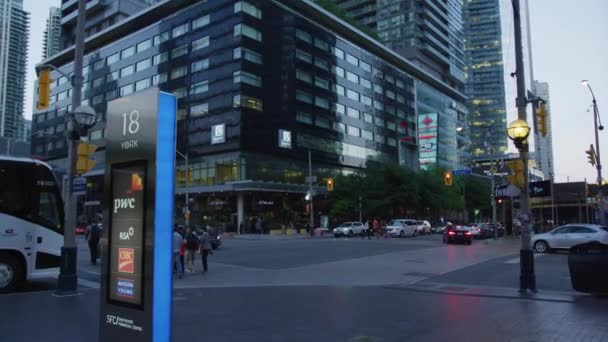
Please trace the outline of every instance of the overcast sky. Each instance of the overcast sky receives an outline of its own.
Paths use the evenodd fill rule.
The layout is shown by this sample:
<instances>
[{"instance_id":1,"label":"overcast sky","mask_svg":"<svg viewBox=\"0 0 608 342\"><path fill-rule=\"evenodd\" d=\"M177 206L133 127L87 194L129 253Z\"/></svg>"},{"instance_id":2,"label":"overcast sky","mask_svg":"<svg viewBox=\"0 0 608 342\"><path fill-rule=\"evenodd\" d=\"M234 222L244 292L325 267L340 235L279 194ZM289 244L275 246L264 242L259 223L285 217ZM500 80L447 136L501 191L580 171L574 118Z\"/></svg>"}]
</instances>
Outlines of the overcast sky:
<instances>
[{"instance_id":1,"label":"overcast sky","mask_svg":"<svg viewBox=\"0 0 608 342\"><path fill-rule=\"evenodd\" d=\"M600 112L604 117L607 129L600 133L600 146L604 156L605 164L608 165L608 145L604 145L608 134L608 38L608 20L604 19L608 12L608 0L530 0L534 71L536 80L548 82L550 86L553 127L553 139L556 177L558 181L581 181L586 178L590 183L596 180L595 169L587 162L585 151L593 141L593 113L590 109L591 97L589 90L579 84L582 79L588 79L595 93ZM34 65L42 59L42 37L50 6L60 6L60 0L24 0L25 11L30 12L30 32L26 97L26 117L31 118L33 101L32 86L36 78ZM608 172L607 166L604 173Z\"/></svg>"}]
</instances>

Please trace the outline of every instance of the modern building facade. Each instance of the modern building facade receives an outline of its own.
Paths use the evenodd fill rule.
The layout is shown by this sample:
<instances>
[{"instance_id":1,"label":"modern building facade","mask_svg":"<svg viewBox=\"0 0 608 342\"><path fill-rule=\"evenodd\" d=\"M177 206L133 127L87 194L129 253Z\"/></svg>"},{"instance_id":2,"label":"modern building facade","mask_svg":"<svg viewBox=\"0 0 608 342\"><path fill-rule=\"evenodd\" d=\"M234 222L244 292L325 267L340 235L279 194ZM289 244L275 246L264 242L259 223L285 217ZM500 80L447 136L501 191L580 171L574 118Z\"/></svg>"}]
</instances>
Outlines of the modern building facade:
<instances>
[{"instance_id":1,"label":"modern building facade","mask_svg":"<svg viewBox=\"0 0 608 342\"><path fill-rule=\"evenodd\" d=\"M29 14L23 10L23 0L0 0L0 136L15 139L20 138L19 133L21 129L24 107L24 101L27 52L29 21Z\"/></svg>"},{"instance_id":2,"label":"modern building facade","mask_svg":"<svg viewBox=\"0 0 608 342\"><path fill-rule=\"evenodd\" d=\"M547 113L546 123L547 133L545 137L540 134L535 134L535 150L534 155L538 168L542 171L546 178L551 177L554 173L553 145L552 144L552 122L550 94L549 84L546 82L533 81L533 92L539 97L545 101L545 106Z\"/></svg>"},{"instance_id":3,"label":"modern building facade","mask_svg":"<svg viewBox=\"0 0 608 342\"><path fill-rule=\"evenodd\" d=\"M45 59L57 53L61 50L61 9L57 7L51 7L49 11L49 16L46 22L46 27L43 36L43 44L42 59Z\"/></svg>"},{"instance_id":4,"label":"modern building facade","mask_svg":"<svg viewBox=\"0 0 608 342\"><path fill-rule=\"evenodd\" d=\"M233 1L219 0L212 2L188 1L169 1L153 7L96 36L87 39L85 50L83 103L93 106L99 114L99 121L86 139L102 147L96 158L99 166L86 176L102 175L105 118L108 101L154 86L178 96L178 151L189 156L189 173L181 157L177 157L178 170L177 189L183 207L184 192L191 193L191 222L222 222L235 229L247 230L249 219L263 217L271 226L290 221L300 224L308 219L305 201L308 153L311 152L313 174L319 180L340 173L351 173L372 163L404 163L413 168L418 165L417 88L422 87L437 95L423 100L429 106L428 111L463 111L464 95L311 2L299 0L270 1L266 0ZM43 156L58 169L65 169L66 146L63 135L66 115L70 110L70 83L63 77L55 74L50 109L34 115L34 131L46 133L33 138L32 153ZM72 49L68 49L43 62L60 66L68 74L71 70ZM315 206L315 222L328 212L321 199ZM436 97L442 98L442 102L434 103Z\"/></svg>"},{"instance_id":5,"label":"modern building facade","mask_svg":"<svg viewBox=\"0 0 608 342\"><path fill-rule=\"evenodd\" d=\"M86 37L93 35L125 19L162 0L86 0L86 11L85 34ZM60 21L62 34L61 45L61 50L73 46L75 39L75 34L78 11L78 0L62 0L61 5L61 17Z\"/></svg>"}]
</instances>

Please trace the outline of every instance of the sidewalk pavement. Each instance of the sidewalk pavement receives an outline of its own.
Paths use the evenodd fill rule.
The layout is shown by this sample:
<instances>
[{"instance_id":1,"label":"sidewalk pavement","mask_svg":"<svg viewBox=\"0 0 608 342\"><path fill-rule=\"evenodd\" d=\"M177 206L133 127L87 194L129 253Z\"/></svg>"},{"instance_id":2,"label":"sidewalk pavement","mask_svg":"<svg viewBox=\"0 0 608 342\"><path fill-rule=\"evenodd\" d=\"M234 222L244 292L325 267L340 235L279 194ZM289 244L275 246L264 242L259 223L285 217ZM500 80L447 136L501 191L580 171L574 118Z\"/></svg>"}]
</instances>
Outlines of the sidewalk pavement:
<instances>
[{"instance_id":1,"label":"sidewalk pavement","mask_svg":"<svg viewBox=\"0 0 608 342\"><path fill-rule=\"evenodd\" d=\"M173 300L173 341L198 341L202 340L225 341L349 341L511 341L608 341L608 300L586 296L567 302L557 301L502 298L483 296L418 292L396 287L307 287L245 288L220 288L175 290ZM98 341L99 317L99 290L85 290L79 296L58 298L46 292L0 296L0 329L3 342L33 341L64 342Z\"/></svg>"}]
</instances>

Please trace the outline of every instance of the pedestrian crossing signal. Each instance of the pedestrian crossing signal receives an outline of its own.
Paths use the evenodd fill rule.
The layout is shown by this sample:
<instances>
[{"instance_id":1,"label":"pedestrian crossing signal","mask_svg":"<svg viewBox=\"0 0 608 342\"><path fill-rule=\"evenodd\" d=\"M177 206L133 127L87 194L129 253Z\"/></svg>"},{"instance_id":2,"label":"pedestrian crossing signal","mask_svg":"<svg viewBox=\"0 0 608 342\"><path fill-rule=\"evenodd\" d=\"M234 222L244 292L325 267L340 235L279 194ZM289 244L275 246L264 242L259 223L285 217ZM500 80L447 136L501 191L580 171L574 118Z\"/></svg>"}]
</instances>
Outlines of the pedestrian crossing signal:
<instances>
[{"instance_id":1,"label":"pedestrian crossing signal","mask_svg":"<svg viewBox=\"0 0 608 342\"><path fill-rule=\"evenodd\" d=\"M328 178L326 181L326 185L327 191L333 191L334 189L334 182L333 178Z\"/></svg>"},{"instance_id":2,"label":"pedestrian crossing signal","mask_svg":"<svg viewBox=\"0 0 608 342\"><path fill-rule=\"evenodd\" d=\"M446 171L444 174L444 180L445 186L452 186L453 184L453 176L452 171Z\"/></svg>"}]
</instances>

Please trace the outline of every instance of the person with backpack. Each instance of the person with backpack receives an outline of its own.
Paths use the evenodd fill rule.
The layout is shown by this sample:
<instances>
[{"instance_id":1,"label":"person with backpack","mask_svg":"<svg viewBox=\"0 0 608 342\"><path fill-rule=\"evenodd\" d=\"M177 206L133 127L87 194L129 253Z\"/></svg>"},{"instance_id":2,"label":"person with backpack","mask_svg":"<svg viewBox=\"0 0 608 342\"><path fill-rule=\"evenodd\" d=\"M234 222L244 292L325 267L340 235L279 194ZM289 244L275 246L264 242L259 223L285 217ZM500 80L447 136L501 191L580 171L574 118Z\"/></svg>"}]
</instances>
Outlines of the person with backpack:
<instances>
[{"instance_id":1,"label":"person with backpack","mask_svg":"<svg viewBox=\"0 0 608 342\"><path fill-rule=\"evenodd\" d=\"M186 263L188 272L190 273L194 272L194 267L195 255L199 248L199 238L195 235L189 226L186 230L186 235L184 241L186 246L185 255Z\"/></svg>"},{"instance_id":2,"label":"person with backpack","mask_svg":"<svg viewBox=\"0 0 608 342\"><path fill-rule=\"evenodd\" d=\"M177 225L174 225L173 240L173 270L175 274L178 274L178 277L181 278L184 272L183 255L181 252L181 247L183 243L184 238L182 236L178 231ZM177 264L179 258L182 267L178 269L178 265ZM181 273L179 272L181 269Z\"/></svg>"},{"instance_id":3,"label":"person with backpack","mask_svg":"<svg viewBox=\"0 0 608 342\"><path fill-rule=\"evenodd\" d=\"M101 229L98 223L92 223L89 227L84 237L88 240L88 244L90 251L90 258L91 264L96 265L98 256L100 239L101 239Z\"/></svg>"},{"instance_id":4,"label":"person with backpack","mask_svg":"<svg viewBox=\"0 0 608 342\"><path fill-rule=\"evenodd\" d=\"M205 230L202 235L200 244L200 248L199 252L202 256L203 273L206 273L208 270L208 264L207 260L208 256L211 252L212 255L212 248L209 236L206 230Z\"/></svg>"}]
</instances>

